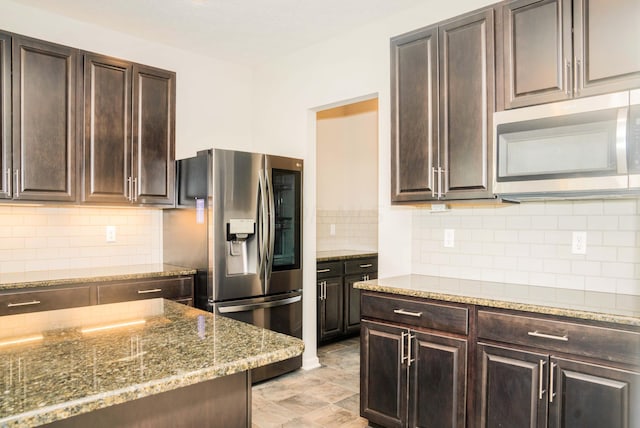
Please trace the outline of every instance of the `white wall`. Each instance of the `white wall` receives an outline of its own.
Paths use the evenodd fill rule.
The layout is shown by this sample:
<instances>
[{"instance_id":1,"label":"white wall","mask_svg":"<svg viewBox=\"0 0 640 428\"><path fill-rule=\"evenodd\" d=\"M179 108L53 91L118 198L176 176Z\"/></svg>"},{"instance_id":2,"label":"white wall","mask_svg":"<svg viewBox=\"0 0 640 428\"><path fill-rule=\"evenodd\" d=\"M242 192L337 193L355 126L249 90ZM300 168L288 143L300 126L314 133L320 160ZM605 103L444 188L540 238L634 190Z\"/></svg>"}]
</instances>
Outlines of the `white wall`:
<instances>
[{"instance_id":1,"label":"white wall","mask_svg":"<svg viewBox=\"0 0 640 428\"><path fill-rule=\"evenodd\" d=\"M317 210L343 210L347 211L362 210L377 210L378 204L378 127L377 110L366 110L317 120L317 147L316 160L318 168L317 173Z\"/></svg>"}]
</instances>

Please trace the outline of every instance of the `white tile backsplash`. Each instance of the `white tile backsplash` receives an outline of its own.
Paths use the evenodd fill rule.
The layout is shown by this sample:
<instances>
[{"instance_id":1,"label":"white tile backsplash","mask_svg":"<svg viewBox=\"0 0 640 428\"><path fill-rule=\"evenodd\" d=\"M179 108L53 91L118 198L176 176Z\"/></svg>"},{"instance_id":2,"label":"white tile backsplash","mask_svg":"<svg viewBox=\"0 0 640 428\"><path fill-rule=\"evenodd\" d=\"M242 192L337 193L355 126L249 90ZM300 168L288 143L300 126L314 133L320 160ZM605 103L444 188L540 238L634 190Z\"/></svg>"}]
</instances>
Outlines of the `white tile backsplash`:
<instances>
[{"instance_id":1,"label":"white tile backsplash","mask_svg":"<svg viewBox=\"0 0 640 428\"><path fill-rule=\"evenodd\" d=\"M318 210L316 214L317 223L316 238L316 247L317 251L324 251L349 249L354 250L377 251L378 243L378 212L374 210L339 210L341 211ZM331 225L335 226L335 234L331 235Z\"/></svg>"},{"instance_id":2,"label":"white tile backsplash","mask_svg":"<svg viewBox=\"0 0 640 428\"><path fill-rule=\"evenodd\" d=\"M158 209L79 207L0 206L0 273L77 268L106 267L111 266L162 263L162 211ZM116 242L110 243L106 242L105 231L107 225L116 226Z\"/></svg>"},{"instance_id":3,"label":"white tile backsplash","mask_svg":"<svg viewBox=\"0 0 640 428\"><path fill-rule=\"evenodd\" d=\"M526 202L522 204L498 208L456 208L443 213L433 213L428 209L415 209L413 216L413 247L412 269L413 273L544 286L552 288L615 292L640 295L640 199L614 200ZM587 253L583 255L571 254L572 231L587 231ZM455 248L443 247L444 228L455 229Z\"/></svg>"}]
</instances>

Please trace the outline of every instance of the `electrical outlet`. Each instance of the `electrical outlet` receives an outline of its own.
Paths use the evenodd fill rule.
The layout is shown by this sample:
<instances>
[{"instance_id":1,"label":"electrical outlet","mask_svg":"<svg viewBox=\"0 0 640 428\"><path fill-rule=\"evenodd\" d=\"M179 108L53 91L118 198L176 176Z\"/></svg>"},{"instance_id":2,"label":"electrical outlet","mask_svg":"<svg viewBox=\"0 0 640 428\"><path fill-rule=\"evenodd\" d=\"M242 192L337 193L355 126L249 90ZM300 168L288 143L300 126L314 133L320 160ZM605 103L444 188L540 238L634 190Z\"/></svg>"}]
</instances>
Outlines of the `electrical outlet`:
<instances>
[{"instance_id":1,"label":"electrical outlet","mask_svg":"<svg viewBox=\"0 0 640 428\"><path fill-rule=\"evenodd\" d=\"M572 254L586 254L587 240L587 233L584 231L574 231L572 235Z\"/></svg>"},{"instance_id":2,"label":"electrical outlet","mask_svg":"<svg viewBox=\"0 0 640 428\"><path fill-rule=\"evenodd\" d=\"M444 232L444 247L453 248L455 245L455 230L453 229L445 229Z\"/></svg>"},{"instance_id":3,"label":"electrical outlet","mask_svg":"<svg viewBox=\"0 0 640 428\"><path fill-rule=\"evenodd\" d=\"M106 226L106 241L109 242L115 242L116 240L116 227L114 226Z\"/></svg>"},{"instance_id":4,"label":"electrical outlet","mask_svg":"<svg viewBox=\"0 0 640 428\"><path fill-rule=\"evenodd\" d=\"M336 229L335 224L330 224L330 234L331 236L335 236L336 233Z\"/></svg>"}]
</instances>

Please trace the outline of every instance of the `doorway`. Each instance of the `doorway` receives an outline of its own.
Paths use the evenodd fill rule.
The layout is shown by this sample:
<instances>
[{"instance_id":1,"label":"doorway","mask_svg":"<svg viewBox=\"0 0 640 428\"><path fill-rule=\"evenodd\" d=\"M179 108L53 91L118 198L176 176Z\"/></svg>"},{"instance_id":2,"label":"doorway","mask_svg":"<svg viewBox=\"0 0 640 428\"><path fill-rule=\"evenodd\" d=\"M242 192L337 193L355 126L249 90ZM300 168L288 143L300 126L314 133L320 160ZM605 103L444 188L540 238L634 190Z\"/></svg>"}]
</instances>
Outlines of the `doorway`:
<instances>
[{"instance_id":1,"label":"doorway","mask_svg":"<svg viewBox=\"0 0 640 428\"><path fill-rule=\"evenodd\" d=\"M316 168L317 172L316 237L316 252L343 251L356 251L377 252L378 244L378 99L375 98L316 112Z\"/></svg>"}]
</instances>

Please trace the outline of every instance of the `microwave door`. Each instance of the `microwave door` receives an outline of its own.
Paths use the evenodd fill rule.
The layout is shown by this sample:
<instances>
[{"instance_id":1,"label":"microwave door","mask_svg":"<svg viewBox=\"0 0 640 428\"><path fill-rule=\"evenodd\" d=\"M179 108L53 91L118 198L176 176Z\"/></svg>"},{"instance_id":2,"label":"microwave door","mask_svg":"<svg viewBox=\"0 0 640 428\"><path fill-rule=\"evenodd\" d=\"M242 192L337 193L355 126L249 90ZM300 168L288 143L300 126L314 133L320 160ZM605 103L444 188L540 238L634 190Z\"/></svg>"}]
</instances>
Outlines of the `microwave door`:
<instances>
[{"instance_id":1,"label":"microwave door","mask_svg":"<svg viewBox=\"0 0 640 428\"><path fill-rule=\"evenodd\" d=\"M604 97L600 100L605 109L597 110L584 102L567 102L552 106L539 106L535 108L496 113L495 118L495 192L502 195L542 194L625 190L628 186L626 144L625 146L628 111L628 92L625 96Z\"/></svg>"}]
</instances>

